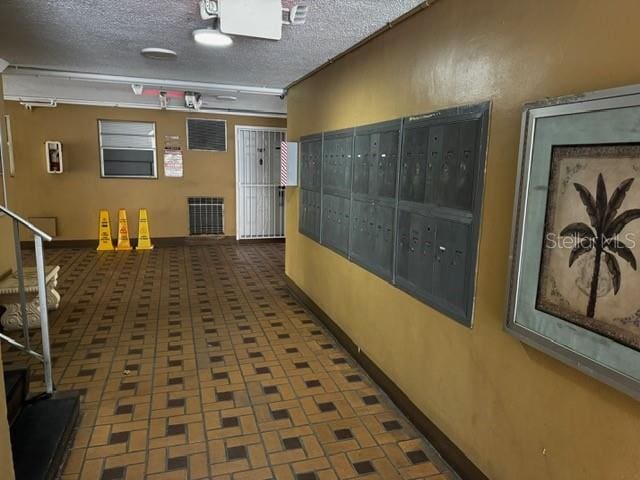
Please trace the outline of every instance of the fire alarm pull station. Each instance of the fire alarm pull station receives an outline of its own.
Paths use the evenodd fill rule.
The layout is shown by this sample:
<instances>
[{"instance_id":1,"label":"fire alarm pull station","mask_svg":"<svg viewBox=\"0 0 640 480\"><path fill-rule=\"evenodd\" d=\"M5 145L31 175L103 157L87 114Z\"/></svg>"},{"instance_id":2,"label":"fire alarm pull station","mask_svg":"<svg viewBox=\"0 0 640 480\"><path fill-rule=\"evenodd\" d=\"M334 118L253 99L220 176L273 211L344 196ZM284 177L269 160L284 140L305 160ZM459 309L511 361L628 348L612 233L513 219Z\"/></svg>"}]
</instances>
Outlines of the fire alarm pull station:
<instances>
[{"instance_id":1,"label":"fire alarm pull station","mask_svg":"<svg viewBox=\"0 0 640 480\"><path fill-rule=\"evenodd\" d=\"M63 173L63 167L62 146L61 142L57 141L45 141L45 151L47 171L49 173L58 174Z\"/></svg>"}]
</instances>

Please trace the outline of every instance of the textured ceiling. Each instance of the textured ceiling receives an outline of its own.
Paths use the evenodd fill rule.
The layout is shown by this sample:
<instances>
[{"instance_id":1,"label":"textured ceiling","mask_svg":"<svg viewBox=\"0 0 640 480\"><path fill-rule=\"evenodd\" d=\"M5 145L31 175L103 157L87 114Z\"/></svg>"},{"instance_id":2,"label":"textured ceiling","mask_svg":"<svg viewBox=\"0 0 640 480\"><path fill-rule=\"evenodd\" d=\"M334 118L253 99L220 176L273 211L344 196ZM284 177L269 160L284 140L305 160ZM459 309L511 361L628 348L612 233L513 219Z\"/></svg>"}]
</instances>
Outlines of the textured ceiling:
<instances>
[{"instance_id":1,"label":"textured ceiling","mask_svg":"<svg viewBox=\"0 0 640 480\"><path fill-rule=\"evenodd\" d=\"M306 0L310 7L307 23L301 26L283 26L283 39L277 42L265 40L236 37L233 45L225 49L212 49L195 44L191 35L192 30L209 26L199 18L198 0L0 0L0 56L14 65L30 66L69 71L256 86L284 87L314 69L424 1L420 0ZM169 61L156 61L143 58L139 53L142 48L153 46L174 49L179 58ZM285 7L294 0L284 0Z\"/></svg>"}]
</instances>

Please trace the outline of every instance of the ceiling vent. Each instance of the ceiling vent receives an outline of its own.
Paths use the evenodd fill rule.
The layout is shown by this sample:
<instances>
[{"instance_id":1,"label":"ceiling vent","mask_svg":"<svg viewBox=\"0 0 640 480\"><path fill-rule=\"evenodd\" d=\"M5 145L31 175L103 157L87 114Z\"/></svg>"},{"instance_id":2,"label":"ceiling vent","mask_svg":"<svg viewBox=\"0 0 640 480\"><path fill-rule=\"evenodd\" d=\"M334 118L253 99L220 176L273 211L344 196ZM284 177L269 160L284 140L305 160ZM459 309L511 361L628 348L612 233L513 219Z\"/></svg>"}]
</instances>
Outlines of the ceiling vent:
<instances>
[{"instance_id":1,"label":"ceiling vent","mask_svg":"<svg viewBox=\"0 0 640 480\"><path fill-rule=\"evenodd\" d=\"M188 150L197 150L223 152L227 151L226 137L227 137L226 121L220 120L192 119L187 119L187 128Z\"/></svg>"}]
</instances>

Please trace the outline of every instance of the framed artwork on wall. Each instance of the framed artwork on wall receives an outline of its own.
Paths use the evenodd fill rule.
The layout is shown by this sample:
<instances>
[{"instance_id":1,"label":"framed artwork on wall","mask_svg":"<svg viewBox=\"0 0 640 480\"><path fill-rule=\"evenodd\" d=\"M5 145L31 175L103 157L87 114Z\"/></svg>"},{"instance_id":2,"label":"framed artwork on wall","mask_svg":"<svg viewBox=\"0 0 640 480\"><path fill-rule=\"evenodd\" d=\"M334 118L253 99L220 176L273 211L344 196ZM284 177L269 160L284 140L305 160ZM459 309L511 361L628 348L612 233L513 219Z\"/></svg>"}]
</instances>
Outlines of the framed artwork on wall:
<instances>
[{"instance_id":1,"label":"framed artwork on wall","mask_svg":"<svg viewBox=\"0 0 640 480\"><path fill-rule=\"evenodd\" d=\"M527 106L523 115L518 184L513 230L507 330L525 342L640 400L640 251L640 85L549 100Z\"/></svg>"}]
</instances>

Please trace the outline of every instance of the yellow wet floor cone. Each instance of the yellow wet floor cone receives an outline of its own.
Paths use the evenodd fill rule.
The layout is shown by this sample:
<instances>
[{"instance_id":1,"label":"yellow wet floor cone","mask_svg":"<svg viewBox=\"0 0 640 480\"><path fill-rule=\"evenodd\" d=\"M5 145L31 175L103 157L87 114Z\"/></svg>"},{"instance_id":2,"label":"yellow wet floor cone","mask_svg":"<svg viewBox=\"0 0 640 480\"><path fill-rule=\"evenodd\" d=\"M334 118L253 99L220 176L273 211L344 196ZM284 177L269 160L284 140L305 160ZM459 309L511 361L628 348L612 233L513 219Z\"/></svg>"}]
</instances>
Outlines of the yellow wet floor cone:
<instances>
[{"instance_id":1,"label":"yellow wet floor cone","mask_svg":"<svg viewBox=\"0 0 640 480\"><path fill-rule=\"evenodd\" d=\"M99 219L99 244L96 251L113 251L114 249L111 233L111 227L109 214L108 210L100 210Z\"/></svg>"},{"instance_id":2,"label":"yellow wet floor cone","mask_svg":"<svg viewBox=\"0 0 640 480\"><path fill-rule=\"evenodd\" d=\"M139 212L138 235L138 241L137 245L136 250L152 250L153 246L151 243L150 236L148 218L148 214L146 209L140 209Z\"/></svg>"},{"instance_id":3,"label":"yellow wet floor cone","mask_svg":"<svg viewBox=\"0 0 640 480\"><path fill-rule=\"evenodd\" d=\"M126 209L120 209L118 215L118 240L116 250L119 251L127 251L132 249L129 236Z\"/></svg>"}]
</instances>

